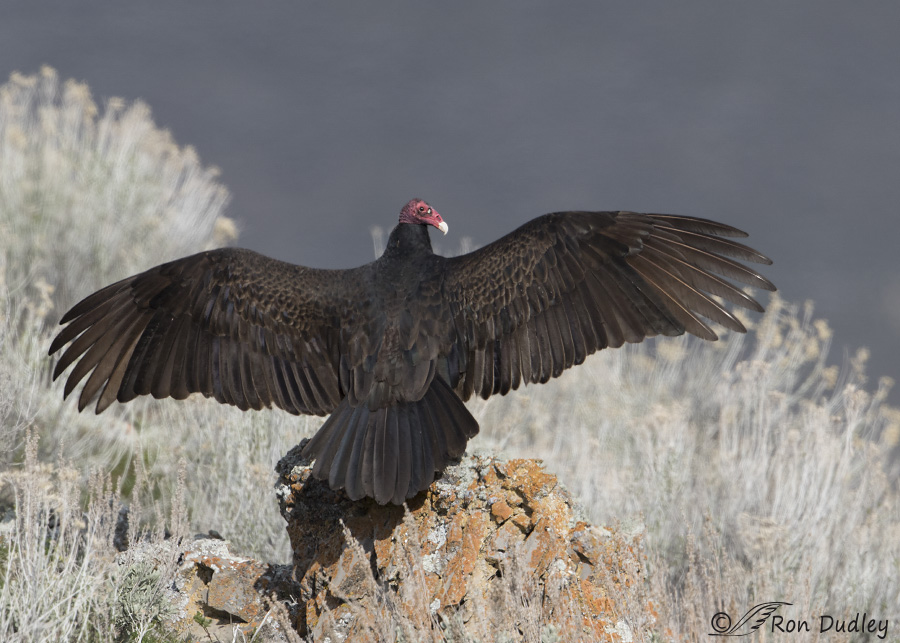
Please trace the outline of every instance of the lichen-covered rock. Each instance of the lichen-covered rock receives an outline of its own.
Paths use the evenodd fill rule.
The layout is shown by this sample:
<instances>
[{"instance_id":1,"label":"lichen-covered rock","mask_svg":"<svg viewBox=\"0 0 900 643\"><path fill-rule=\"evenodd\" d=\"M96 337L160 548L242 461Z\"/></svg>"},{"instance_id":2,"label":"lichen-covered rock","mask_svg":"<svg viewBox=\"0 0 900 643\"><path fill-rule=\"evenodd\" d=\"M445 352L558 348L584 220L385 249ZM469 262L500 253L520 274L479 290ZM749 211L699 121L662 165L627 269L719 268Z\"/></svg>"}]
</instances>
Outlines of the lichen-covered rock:
<instances>
[{"instance_id":1,"label":"lichen-covered rock","mask_svg":"<svg viewBox=\"0 0 900 643\"><path fill-rule=\"evenodd\" d=\"M460 464L449 467L430 489L409 501L407 514L402 506L380 506L370 499L355 502L312 477L309 463L301 459L298 446L279 463L279 500L292 545L294 575L299 591L298 631L317 640L393 640L400 630L408 640L430 640L432 632L453 622L464 629L472 618L494 634L518 638L530 627L551 627L569 634L560 640L623 641L631 638L631 626L651 626L654 612L645 597L638 550L640 534L624 536L609 529L593 526L581 519L566 489L536 461L467 456Z\"/></svg>"},{"instance_id":2,"label":"lichen-covered rock","mask_svg":"<svg viewBox=\"0 0 900 643\"><path fill-rule=\"evenodd\" d=\"M227 541L202 538L191 541L181 550L173 588L174 592L175 614L170 626L188 640L209 640L211 636L221 635L222 640L232 640L235 626L247 636L253 635L265 620L270 631L264 640L288 639L277 635L278 624L275 619L265 618L272 605L289 597L292 585L289 568L263 563L236 555L230 551Z\"/></svg>"}]
</instances>

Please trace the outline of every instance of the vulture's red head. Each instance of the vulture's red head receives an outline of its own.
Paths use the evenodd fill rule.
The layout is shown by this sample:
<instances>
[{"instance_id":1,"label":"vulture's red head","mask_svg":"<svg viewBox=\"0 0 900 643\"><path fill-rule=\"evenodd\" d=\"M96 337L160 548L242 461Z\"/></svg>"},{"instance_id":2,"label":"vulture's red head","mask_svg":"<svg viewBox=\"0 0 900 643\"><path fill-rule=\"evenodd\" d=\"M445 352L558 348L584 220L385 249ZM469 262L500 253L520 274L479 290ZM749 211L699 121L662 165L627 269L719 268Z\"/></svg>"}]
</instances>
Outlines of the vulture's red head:
<instances>
[{"instance_id":1,"label":"vulture's red head","mask_svg":"<svg viewBox=\"0 0 900 643\"><path fill-rule=\"evenodd\" d=\"M440 214L436 211L427 203L423 200L419 199L412 199L401 210L399 219L400 223L421 224L431 225L435 227L445 234L448 232L448 226L443 220Z\"/></svg>"}]
</instances>

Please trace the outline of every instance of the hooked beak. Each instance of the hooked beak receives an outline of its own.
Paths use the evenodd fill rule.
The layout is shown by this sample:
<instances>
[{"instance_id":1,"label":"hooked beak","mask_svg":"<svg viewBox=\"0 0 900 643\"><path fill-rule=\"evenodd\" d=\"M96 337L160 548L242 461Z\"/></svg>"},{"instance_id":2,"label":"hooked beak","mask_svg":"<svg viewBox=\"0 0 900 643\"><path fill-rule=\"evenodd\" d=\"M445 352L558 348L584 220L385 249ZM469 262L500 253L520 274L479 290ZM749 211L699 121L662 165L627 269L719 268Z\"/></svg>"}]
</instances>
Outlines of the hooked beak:
<instances>
[{"instance_id":1,"label":"hooked beak","mask_svg":"<svg viewBox=\"0 0 900 643\"><path fill-rule=\"evenodd\" d=\"M434 209L429 207L427 213L420 219L424 223L430 224L440 230L445 236L449 229L447 224L439 213Z\"/></svg>"}]
</instances>

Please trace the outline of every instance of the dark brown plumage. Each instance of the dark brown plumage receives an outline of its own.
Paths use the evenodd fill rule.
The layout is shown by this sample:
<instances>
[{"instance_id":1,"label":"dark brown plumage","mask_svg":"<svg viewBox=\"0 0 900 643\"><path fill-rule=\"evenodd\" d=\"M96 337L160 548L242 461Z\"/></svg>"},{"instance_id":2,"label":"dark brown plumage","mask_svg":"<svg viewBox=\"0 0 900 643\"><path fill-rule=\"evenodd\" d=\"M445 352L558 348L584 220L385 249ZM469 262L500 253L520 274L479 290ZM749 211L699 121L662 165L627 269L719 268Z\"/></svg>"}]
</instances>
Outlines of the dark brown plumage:
<instances>
[{"instance_id":1,"label":"dark brown plumage","mask_svg":"<svg viewBox=\"0 0 900 643\"><path fill-rule=\"evenodd\" d=\"M305 448L304 455L315 458L314 475L356 499L366 496L399 504L429 486L451 459L460 457L479 427L462 402L475 395L505 394L525 383L546 382L598 350L654 336L690 333L711 341L718 338L703 318L742 333L745 326L712 296L761 313L763 307L726 279L773 291L773 284L738 261L771 264L765 256L727 238L747 235L730 226L698 218L625 212L561 212L541 216L488 246L457 258L433 255L426 226L448 229L438 213L416 198L405 206L382 256L373 263L351 270L317 270L277 261L247 250L222 248L173 261L115 283L85 298L62 317L64 327L50 346L51 355L69 344L56 365L54 379L75 363L65 385L66 397L87 376L78 404L80 411L95 399L98 414L115 401L126 402L141 394L182 399L195 391L245 410L275 406L295 414L331 415Z\"/></svg>"}]
</instances>

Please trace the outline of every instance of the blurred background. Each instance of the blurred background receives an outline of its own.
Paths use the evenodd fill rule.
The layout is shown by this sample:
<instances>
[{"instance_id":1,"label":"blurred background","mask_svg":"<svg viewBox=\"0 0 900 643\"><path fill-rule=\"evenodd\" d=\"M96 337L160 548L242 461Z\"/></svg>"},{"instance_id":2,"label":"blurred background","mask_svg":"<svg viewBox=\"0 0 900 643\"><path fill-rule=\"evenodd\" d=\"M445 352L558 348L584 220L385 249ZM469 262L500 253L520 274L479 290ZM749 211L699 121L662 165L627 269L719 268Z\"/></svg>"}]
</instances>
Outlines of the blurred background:
<instances>
[{"instance_id":1,"label":"blurred background","mask_svg":"<svg viewBox=\"0 0 900 643\"><path fill-rule=\"evenodd\" d=\"M749 243L776 261L764 271L788 301L815 300L815 313L835 329L832 362L864 345L872 350L868 371L872 378L900 376L900 220L900 82L898 78L900 5L888 3L799 2L489 3L255 3L251 6L199 0L118 7L105 2L7 2L0 11L0 80L17 71L34 75L44 63L89 86L101 108L111 96L147 101L159 126L171 130L177 144L194 146L203 164L217 166L232 198L225 213L238 221L241 245L285 260L320 267L351 267L373 257L372 226L391 229L401 206L414 195L427 199L449 222L450 234L437 242L444 251L455 252L464 236L482 246L541 213L564 209L615 209L688 214L720 220L750 232Z\"/></svg>"}]
</instances>

